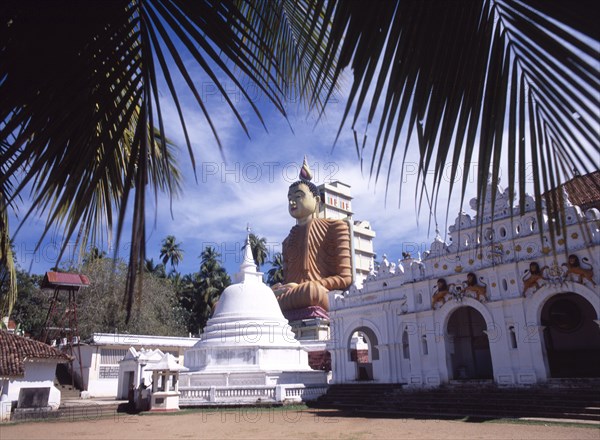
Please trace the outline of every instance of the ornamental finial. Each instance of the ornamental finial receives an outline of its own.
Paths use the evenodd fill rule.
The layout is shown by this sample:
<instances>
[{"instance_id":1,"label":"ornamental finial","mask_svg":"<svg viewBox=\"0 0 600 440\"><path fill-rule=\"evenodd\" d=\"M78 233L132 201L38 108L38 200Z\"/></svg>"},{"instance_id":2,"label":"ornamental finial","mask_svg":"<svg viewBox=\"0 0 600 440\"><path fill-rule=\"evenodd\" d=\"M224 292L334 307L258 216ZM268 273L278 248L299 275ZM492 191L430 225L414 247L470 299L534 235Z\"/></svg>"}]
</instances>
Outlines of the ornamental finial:
<instances>
[{"instance_id":1,"label":"ornamental finial","mask_svg":"<svg viewBox=\"0 0 600 440\"><path fill-rule=\"evenodd\" d=\"M307 161L307 157L305 154L303 164L300 171L299 178L306 181L311 181L313 176Z\"/></svg>"}]
</instances>

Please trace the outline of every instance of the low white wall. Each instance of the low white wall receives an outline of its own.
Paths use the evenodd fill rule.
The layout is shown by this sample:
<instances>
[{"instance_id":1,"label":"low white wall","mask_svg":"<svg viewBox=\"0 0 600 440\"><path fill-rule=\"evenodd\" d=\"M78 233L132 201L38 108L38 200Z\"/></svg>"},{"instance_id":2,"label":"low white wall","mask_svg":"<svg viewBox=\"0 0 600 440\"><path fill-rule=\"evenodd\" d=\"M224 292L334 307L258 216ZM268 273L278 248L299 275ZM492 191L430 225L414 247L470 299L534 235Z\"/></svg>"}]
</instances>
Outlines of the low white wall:
<instances>
[{"instance_id":1,"label":"low white wall","mask_svg":"<svg viewBox=\"0 0 600 440\"><path fill-rule=\"evenodd\" d=\"M88 392L91 397L108 397L115 398L118 394L118 377L113 379L104 379L90 380L88 384Z\"/></svg>"}]
</instances>

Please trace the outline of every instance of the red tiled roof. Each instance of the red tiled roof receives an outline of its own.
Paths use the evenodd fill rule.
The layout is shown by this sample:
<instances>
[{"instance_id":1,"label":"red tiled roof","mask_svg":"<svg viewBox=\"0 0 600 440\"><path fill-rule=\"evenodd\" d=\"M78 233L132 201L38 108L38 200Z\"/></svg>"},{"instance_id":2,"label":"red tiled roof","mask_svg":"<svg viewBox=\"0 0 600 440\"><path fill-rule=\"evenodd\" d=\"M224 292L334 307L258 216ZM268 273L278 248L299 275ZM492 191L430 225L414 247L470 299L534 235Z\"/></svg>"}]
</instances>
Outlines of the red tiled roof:
<instances>
[{"instance_id":1,"label":"red tiled roof","mask_svg":"<svg viewBox=\"0 0 600 440\"><path fill-rule=\"evenodd\" d=\"M13 334L0 329L0 378L24 377L24 362L28 360L37 359L44 359L55 360L59 363L64 363L70 360L69 356L50 346L44 343Z\"/></svg>"},{"instance_id":2,"label":"red tiled roof","mask_svg":"<svg viewBox=\"0 0 600 440\"><path fill-rule=\"evenodd\" d=\"M585 175L577 176L561 185L556 189L549 191L550 200L548 208L552 211L552 206L561 204L562 196L561 192L563 188L565 189L571 204L578 206L584 211L593 208L600 209L600 171L596 171Z\"/></svg>"},{"instance_id":3,"label":"red tiled roof","mask_svg":"<svg viewBox=\"0 0 600 440\"><path fill-rule=\"evenodd\" d=\"M81 287L88 286L90 282L87 276L80 274L71 273L53 272L47 272L42 283L43 288L51 287L66 286L74 286Z\"/></svg>"},{"instance_id":4,"label":"red tiled roof","mask_svg":"<svg viewBox=\"0 0 600 440\"><path fill-rule=\"evenodd\" d=\"M570 200L572 204L580 207L584 210L594 207L598 208L600 205L600 171L596 171L582 176L578 176L569 181L564 184Z\"/></svg>"}]
</instances>

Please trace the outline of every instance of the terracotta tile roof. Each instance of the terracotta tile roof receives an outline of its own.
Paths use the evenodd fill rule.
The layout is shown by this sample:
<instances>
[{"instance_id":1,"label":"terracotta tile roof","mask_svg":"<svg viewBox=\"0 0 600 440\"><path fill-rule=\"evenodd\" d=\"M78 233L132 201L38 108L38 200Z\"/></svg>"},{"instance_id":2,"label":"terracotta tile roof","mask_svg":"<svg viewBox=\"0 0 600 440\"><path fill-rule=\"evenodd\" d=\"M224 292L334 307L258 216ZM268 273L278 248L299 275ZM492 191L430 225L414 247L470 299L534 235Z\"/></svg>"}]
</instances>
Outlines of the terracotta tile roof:
<instances>
[{"instance_id":1,"label":"terracotta tile roof","mask_svg":"<svg viewBox=\"0 0 600 440\"><path fill-rule=\"evenodd\" d=\"M572 204L579 206L584 210L588 209L592 207L600 208L600 171L596 171L596 172L581 176L576 177L568 182L565 183L567 192L570 200Z\"/></svg>"},{"instance_id":2,"label":"terracotta tile roof","mask_svg":"<svg viewBox=\"0 0 600 440\"><path fill-rule=\"evenodd\" d=\"M73 273L51 272L47 272L44 277L42 284L43 288L51 287L64 286L76 286L80 287L87 286L91 283L90 282L87 276L80 274Z\"/></svg>"},{"instance_id":3,"label":"terracotta tile roof","mask_svg":"<svg viewBox=\"0 0 600 440\"><path fill-rule=\"evenodd\" d=\"M68 362L70 360L69 356L50 346L44 343L13 334L0 329L0 378L24 377L24 362L29 360L38 359L50 359L55 360L60 363Z\"/></svg>"},{"instance_id":4,"label":"terracotta tile roof","mask_svg":"<svg viewBox=\"0 0 600 440\"><path fill-rule=\"evenodd\" d=\"M558 194L564 188L568 196L569 200L572 204L580 207L584 212L591 208L600 209L600 171L596 171L585 175L577 176L550 192L551 196L551 206L556 202L554 200L556 197L558 202L561 198Z\"/></svg>"}]
</instances>

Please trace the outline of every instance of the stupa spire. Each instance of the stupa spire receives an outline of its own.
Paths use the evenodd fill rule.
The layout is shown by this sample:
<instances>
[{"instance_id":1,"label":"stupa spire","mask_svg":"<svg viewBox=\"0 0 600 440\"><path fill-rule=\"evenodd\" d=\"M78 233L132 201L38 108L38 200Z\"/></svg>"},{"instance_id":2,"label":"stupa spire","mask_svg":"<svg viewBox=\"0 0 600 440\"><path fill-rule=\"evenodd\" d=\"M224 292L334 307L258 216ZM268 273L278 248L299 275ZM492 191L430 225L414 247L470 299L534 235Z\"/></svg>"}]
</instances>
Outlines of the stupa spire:
<instances>
[{"instance_id":1,"label":"stupa spire","mask_svg":"<svg viewBox=\"0 0 600 440\"><path fill-rule=\"evenodd\" d=\"M257 266L254 260L251 247L250 240L250 227L248 224L247 228L247 235L244 247L243 259L238 272L235 277L236 282L241 283L253 278L262 279L262 273L257 271Z\"/></svg>"}]
</instances>

